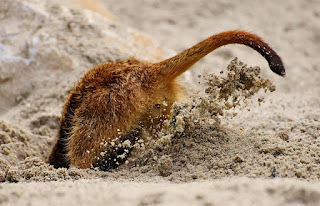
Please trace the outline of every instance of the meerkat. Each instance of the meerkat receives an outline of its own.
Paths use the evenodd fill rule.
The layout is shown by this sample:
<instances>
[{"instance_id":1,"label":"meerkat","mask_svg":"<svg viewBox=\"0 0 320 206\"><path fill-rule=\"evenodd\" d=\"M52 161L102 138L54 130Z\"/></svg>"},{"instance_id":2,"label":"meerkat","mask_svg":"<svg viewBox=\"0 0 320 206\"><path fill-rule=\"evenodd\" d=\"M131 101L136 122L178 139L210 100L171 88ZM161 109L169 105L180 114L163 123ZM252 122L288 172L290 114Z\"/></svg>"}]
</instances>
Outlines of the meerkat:
<instances>
[{"instance_id":1,"label":"meerkat","mask_svg":"<svg viewBox=\"0 0 320 206\"><path fill-rule=\"evenodd\" d=\"M118 62L108 62L95 67L86 73L82 79L71 90L63 108L59 131L51 152L47 161L56 168L63 167L67 168L71 165L82 168L98 167L102 170L108 170L116 167L124 161L123 154L128 154L141 134L142 130L153 131L160 128L163 121L171 118L170 111L174 102L178 100L182 90L176 78L187 70L194 64L210 52L224 45L231 44L241 44L251 47L262 55L268 62L270 69L278 75L285 76L285 69L281 59L275 51L257 35L243 31L236 30L219 33L210 37L173 57L157 63L152 63L131 58ZM114 142L120 143L123 147L116 146Z\"/></svg>"}]
</instances>

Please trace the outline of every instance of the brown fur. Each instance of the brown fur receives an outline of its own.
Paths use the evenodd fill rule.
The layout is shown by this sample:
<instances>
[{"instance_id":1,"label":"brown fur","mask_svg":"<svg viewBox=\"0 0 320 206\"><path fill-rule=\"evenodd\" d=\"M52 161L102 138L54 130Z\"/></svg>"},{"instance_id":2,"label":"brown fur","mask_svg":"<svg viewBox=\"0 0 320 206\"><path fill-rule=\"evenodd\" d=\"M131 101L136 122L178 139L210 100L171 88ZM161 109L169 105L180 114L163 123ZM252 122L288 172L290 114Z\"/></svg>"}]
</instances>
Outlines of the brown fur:
<instances>
[{"instance_id":1,"label":"brown fur","mask_svg":"<svg viewBox=\"0 0 320 206\"><path fill-rule=\"evenodd\" d=\"M207 54L221 46L236 43L246 45L254 49L264 56L275 73L284 76L285 72L281 59L262 39L255 35L244 31L230 31L214 35L173 57L158 63L152 63L130 58L121 62L109 62L95 67L86 74L71 91L63 109L58 136L48 160L54 167L68 167L74 165L80 168L88 168L92 165L105 170L118 166L114 160L119 154L128 153L131 148L116 148L112 146L111 142L116 140L121 143L128 139L133 144L144 129L151 131L158 129L163 121L170 118L170 111L172 104L179 98L180 88L175 79Z\"/></svg>"}]
</instances>

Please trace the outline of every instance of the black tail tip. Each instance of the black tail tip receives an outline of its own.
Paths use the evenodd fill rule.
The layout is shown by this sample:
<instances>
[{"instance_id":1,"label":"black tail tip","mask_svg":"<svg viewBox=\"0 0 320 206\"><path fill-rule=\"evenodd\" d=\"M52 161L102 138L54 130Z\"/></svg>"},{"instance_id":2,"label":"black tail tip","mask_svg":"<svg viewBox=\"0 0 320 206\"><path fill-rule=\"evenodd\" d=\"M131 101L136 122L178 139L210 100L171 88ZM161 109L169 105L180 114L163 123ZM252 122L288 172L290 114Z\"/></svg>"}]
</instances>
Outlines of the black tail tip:
<instances>
[{"instance_id":1,"label":"black tail tip","mask_svg":"<svg viewBox=\"0 0 320 206\"><path fill-rule=\"evenodd\" d=\"M285 68L284 68L283 64L271 64L269 65L271 70L275 73L279 75L284 77L286 74Z\"/></svg>"},{"instance_id":2,"label":"black tail tip","mask_svg":"<svg viewBox=\"0 0 320 206\"><path fill-rule=\"evenodd\" d=\"M284 77L286 74L285 68L282 61L280 57L276 56L276 58L270 59L269 59L268 63L269 61L269 66L272 71L277 74Z\"/></svg>"}]
</instances>

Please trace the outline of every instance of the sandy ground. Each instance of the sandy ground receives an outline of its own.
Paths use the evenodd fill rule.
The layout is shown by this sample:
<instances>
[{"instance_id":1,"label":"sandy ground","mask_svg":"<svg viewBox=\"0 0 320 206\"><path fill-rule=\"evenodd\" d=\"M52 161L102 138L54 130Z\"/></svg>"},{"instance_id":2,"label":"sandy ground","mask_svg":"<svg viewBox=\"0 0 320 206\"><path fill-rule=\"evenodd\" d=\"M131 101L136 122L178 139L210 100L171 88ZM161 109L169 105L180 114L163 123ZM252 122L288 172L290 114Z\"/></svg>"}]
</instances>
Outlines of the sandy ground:
<instances>
[{"instance_id":1,"label":"sandy ground","mask_svg":"<svg viewBox=\"0 0 320 206\"><path fill-rule=\"evenodd\" d=\"M181 0L117 1L56 0L48 2L37 0L2 0L0 7L0 199L0 205L152 205L320 205L320 72L318 55L320 51L320 2L315 0L283 1L243 1L239 2L202 0L186 1ZM230 45L215 51L197 64L180 80L195 91L186 90L186 103L179 103L172 109L178 123L168 131L164 131L158 141L142 142L126 164L115 170L104 172L92 169L82 170L76 168L64 169L55 169L44 162L57 132L62 106L68 92L81 76L93 66L102 62L119 60L131 56L155 62L170 56L215 33L232 29L240 29L257 33L277 51L285 63L287 74L285 78L278 77L270 71L266 62L259 54L244 46ZM235 57L249 65L261 67L261 77L271 79L277 91L264 93L260 92L245 104L229 111L224 111L225 115L212 117L213 106L204 92L208 86L205 80L198 78L198 74L211 73L219 75L229 64L239 66L238 62L229 63ZM264 102L258 103L257 98L264 98Z\"/></svg>"}]
</instances>

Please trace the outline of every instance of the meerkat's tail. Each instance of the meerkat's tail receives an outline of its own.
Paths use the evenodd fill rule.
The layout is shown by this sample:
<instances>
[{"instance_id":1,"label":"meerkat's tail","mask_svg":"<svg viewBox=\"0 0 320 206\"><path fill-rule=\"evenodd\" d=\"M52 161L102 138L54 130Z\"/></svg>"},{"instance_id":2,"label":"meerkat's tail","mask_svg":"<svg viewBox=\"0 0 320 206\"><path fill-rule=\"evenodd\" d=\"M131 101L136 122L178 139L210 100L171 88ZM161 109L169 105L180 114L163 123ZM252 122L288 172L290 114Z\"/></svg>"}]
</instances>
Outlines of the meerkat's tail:
<instances>
[{"instance_id":1,"label":"meerkat's tail","mask_svg":"<svg viewBox=\"0 0 320 206\"><path fill-rule=\"evenodd\" d=\"M212 36L197 44L173 57L165 60L156 64L159 66L160 71L160 76L167 80L171 80L175 78L180 75L187 70L194 64L206 55L216 49L222 46L230 44L242 44L250 47L257 51L268 61L270 69L278 75L285 76L285 69L283 63L281 59L275 51L266 43L262 39L256 35L248 32L235 30L237 31L229 31L220 33Z\"/></svg>"}]
</instances>

